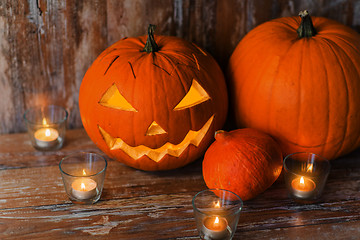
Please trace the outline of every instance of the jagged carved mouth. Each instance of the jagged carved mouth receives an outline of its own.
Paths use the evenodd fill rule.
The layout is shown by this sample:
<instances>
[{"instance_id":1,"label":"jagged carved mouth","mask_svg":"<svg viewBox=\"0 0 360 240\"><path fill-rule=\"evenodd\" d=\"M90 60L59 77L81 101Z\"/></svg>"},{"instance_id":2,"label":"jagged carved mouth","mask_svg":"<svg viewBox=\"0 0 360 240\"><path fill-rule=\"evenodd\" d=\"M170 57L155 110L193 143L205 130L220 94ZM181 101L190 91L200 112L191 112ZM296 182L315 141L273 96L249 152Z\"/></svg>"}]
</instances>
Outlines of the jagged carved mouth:
<instances>
[{"instance_id":1,"label":"jagged carved mouth","mask_svg":"<svg viewBox=\"0 0 360 240\"><path fill-rule=\"evenodd\" d=\"M140 158L145 155L154 161L158 162L167 154L175 157L179 157L186 148L191 144L198 147L201 142L208 131L214 118L213 114L200 130L196 131L190 130L182 141L178 144L173 144L168 142L159 148L153 149L143 145L133 147L127 144L120 138L113 137L102 128L98 126L100 132L103 138L110 150L115 150L120 149L124 152L131 157L136 160Z\"/></svg>"}]
</instances>

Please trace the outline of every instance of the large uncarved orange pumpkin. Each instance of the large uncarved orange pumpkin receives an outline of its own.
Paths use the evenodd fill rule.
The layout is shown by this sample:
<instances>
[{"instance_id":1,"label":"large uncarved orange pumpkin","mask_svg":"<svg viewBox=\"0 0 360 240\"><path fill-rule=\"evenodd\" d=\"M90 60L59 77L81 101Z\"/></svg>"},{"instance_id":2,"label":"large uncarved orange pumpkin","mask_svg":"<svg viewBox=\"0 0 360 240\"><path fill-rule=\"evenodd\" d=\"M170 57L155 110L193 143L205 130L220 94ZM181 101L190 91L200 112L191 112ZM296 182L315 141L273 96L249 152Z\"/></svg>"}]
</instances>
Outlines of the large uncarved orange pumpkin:
<instances>
[{"instance_id":1,"label":"large uncarved orange pumpkin","mask_svg":"<svg viewBox=\"0 0 360 240\"><path fill-rule=\"evenodd\" d=\"M205 154L203 162L203 177L206 184L209 188L218 188L230 190L240 196L242 200L248 200L253 198L271 186L280 175L282 168L282 155L280 147L271 136L254 129L246 128L244 129L239 129L228 132L218 131L215 136L216 140L208 149Z\"/></svg>"},{"instance_id":2,"label":"large uncarved orange pumpkin","mask_svg":"<svg viewBox=\"0 0 360 240\"><path fill-rule=\"evenodd\" d=\"M118 160L132 167L144 170L164 170L177 168L183 166L200 157L212 141L215 130L221 128L226 118L228 101L224 77L222 72L215 60L207 53L195 45L179 38L174 37L153 35L153 26L150 26L148 36L126 38L117 42L105 50L94 62L85 74L80 88L79 99L80 112L83 125L89 136L98 147L109 156Z\"/></svg>"},{"instance_id":3,"label":"large uncarved orange pumpkin","mask_svg":"<svg viewBox=\"0 0 360 240\"><path fill-rule=\"evenodd\" d=\"M236 48L229 61L228 73L231 93L231 101L235 115L237 127L249 127L259 129L275 137L280 143L285 154L301 151L307 151L317 153L329 159L333 159L350 152L360 145L360 35L351 29L334 21L320 17L312 17L313 21L305 10L300 17L286 17L267 22L250 31L241 41Z\"/></svg>"}]
</instances>

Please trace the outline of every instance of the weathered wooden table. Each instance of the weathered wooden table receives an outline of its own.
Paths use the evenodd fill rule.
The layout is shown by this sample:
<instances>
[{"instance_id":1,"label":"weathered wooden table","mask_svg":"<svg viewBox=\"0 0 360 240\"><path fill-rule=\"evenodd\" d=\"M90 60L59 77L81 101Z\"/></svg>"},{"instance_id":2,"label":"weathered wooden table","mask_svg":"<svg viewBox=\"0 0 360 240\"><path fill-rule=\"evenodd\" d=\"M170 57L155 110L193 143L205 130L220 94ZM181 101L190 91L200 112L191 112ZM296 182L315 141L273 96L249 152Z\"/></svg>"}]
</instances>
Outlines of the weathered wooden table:
<instances>
[{"instance_id":1,"label":"weathered wooden table","mask_svg":"<svg viewBox=\"0 0 360 240\"><path fill-rule=\"evenodd\" d=\"M83 129L67 131L65 146L61 150L53 152L40 152L33 149L26 134L0 135L0 239L198 239L191 202L192 198L197 192L206 188L201 171L201 159L181 169L163 172L146 172L130 168L118 162L109 159L103 193L99 202L92 205L75 205L67 198L60 174L58 165L61 158L73 152L84 151L100 152L87 136ZM282 176L266 191L254 199L245 202L234 239L360 239L360 149L350 155L331 162L332 168L321 201L315 204L301 205L288 198Z\"/></svg>"}]
</instances>

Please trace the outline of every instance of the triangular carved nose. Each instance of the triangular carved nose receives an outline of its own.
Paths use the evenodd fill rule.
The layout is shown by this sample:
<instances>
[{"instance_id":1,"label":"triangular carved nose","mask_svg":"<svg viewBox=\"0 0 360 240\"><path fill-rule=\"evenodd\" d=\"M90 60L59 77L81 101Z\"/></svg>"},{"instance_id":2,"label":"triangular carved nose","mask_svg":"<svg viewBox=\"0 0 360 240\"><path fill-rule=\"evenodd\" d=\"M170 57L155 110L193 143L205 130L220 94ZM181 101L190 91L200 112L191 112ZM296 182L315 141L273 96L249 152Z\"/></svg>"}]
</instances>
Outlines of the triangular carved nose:
<instances>
[{"instance_id":1,"label":"triangular carved nose","mask_svg":"<svg viewBox=\"0 0 360 240\"><path fill-rule=\"evenodd\" d=\"M146 136L151 136L161 134L167 133L166 132L159 124L154 121L153 121L149 127L148 128L146 134Z\"/></svg>"}]
</instances>

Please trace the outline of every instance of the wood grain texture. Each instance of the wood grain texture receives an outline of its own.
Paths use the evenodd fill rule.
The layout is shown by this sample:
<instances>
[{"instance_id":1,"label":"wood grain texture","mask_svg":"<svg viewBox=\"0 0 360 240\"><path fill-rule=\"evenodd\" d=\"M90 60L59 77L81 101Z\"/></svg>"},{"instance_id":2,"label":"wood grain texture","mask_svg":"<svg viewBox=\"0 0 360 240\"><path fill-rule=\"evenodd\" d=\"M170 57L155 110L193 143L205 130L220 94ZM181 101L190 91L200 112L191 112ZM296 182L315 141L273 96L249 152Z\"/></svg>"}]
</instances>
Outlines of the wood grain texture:
<instances>
[{"instance_id":1,"label":"wood grain texture","mask_svg":"<svg viewBox=\"0 0 360 240\"><path fill-rule=\"evenodd\" d=\"M26 109L35 105L56 104L65 107L70 113L68 128L82 127L78 106L78 93L83 75L95 58L107 47L125 36L131 37L145 34L148 23L157 24L157 34L178 36L193 42L204 48L213 55L224 69L229 57L236 45L245 34L258 25L273 18L296 15L300 10L308 9L312 15L322 16L337 20L359 31L360 27L360 2L351 0L318 1L314 0L277 0L271 1L249 0L129 0L90 0L86 1L74 0L55 1L51 0L1 0L0 8L0 133L13 133L25 131L25 126L22 116Z\"/></svg>"},{"instance_id":2,"label":"wood grain texture","mask_svg":"<svg viewBox=\"0 0 360 240\"><path fill-rule=\"evenodd\" d=\"M199 191L206 189L201 170L201 159L180 169L162 172L146 172L130 168L109 158L103 192L100 201L92 205L77 205L70 202L63 187L58 165L61 158L71 153L82 151L89 151L101 153L87 136L83 129L67 130L65 146L57 152L40 152L32 148L27 134L0 135L0 239L198 239L191 202L193 196ZM282 175L269 189L254 199L245 202L234 239L273 239L277 240L294 239L360 239L360 149L351 154L331 162L332 168L321 199L316 203L303 205L295 202L288 197Z\"/></svg>"}]
</instances>

